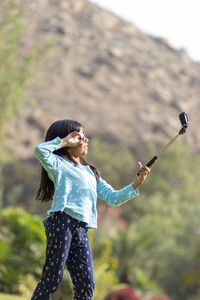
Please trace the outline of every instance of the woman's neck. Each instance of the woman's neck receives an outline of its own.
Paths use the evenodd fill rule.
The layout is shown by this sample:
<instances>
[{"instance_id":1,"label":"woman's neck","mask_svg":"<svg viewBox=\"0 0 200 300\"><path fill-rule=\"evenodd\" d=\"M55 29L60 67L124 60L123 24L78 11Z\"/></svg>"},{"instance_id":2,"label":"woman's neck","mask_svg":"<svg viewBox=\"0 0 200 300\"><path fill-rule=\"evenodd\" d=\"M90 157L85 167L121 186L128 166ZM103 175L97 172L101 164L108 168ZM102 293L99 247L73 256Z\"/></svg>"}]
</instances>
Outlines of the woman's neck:
<instances>
[{"instance_id":1,"label":"woman's neck","mask_svg":"<svg viewBox=\"0 0 200 300\"><path fill-rule=\"evenodd\" d=\"M69 156L67 155L68 156L63 156L64 159L67 159L75 163L80 164L81 164L81 162L80 157Z\"/></svg>"},{"instance_id":2,"label":"woman's neck","mask_svg":"<svg viewBox=\"0 0 200 300\"><path fill-rule=\"evenodd\" d=\"M79 164L81 164L81 162L80 157L76 157L72 156L71 159L75 162Z\"/></svg>"}]
</instances>

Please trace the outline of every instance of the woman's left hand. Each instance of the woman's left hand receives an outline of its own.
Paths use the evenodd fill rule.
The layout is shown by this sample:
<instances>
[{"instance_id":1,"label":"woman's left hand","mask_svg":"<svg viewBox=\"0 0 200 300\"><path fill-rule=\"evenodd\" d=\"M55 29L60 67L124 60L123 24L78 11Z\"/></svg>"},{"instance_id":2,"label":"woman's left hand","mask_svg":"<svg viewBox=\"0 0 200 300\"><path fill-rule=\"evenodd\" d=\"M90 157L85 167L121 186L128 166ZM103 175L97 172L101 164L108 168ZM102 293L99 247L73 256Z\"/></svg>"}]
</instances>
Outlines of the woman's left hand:
<instances>
[{"instance_id":1,"label":"woman's left hand","mask_svg":"<svg viewBox=\"0 0 200 300\"><path fill-rule=\"evenodd\" d=\"M139 168L137 173L138 175L136 179L133 184L133 188L136 189L141 185L143 184L150 172L150 168L146 167L148 166L143 166L141 162L138 162L138 168Z\"/></svg>"}]
</instances>

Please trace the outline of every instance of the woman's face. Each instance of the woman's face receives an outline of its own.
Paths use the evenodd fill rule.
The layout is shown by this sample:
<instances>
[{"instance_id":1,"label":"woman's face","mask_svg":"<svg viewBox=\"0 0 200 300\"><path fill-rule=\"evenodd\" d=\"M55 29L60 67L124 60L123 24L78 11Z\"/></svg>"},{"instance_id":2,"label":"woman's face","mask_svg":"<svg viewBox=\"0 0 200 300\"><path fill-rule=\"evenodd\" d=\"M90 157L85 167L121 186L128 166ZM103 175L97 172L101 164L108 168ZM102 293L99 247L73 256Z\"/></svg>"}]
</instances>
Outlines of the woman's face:
<instances>
[{"instance_id":1,"label":"woman's face","mask_svg":"<svg viewBox=\"0 0 200 300\"><path fill-rule=\"evenodd\" d=\"M87 154L88 152L88 144L89 140L90 139L86 138L83 128L81 128L80 131L81 136L80 139L82 136L82 140L81 138L82 143L75 147L72 147L68 148L69 154L70 152L70 155L76 158L78 158Z\"/></svg>"}]
</instances>

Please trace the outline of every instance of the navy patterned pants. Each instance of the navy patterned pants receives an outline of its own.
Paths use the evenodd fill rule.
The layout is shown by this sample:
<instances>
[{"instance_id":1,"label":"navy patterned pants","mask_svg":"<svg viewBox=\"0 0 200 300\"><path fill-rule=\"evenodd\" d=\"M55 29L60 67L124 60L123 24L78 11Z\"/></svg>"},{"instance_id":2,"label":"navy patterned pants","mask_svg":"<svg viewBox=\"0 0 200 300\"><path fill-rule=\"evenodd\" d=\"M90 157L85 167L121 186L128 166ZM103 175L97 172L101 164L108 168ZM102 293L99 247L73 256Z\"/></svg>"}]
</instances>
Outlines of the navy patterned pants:
<instances>
[{"instance_id":1,"label":"navy patterned pants","mask_svg":"<svg viewBox=\"0 0 200 300\"><path fill-rule=\"evenodd\" d=\"M64 268L66 266L70 274L72 280L74 291L74 300L88 300L92 298L95 285L94 282L92 257L87 230L85 227L85 223L79 221L62 212L58 212L49 218L45 227L47 239L46 258L41 278L37 285L33 294L31 300L50 300L52 295L57 289L62 280Z\"/></svg>"}]
</instances>

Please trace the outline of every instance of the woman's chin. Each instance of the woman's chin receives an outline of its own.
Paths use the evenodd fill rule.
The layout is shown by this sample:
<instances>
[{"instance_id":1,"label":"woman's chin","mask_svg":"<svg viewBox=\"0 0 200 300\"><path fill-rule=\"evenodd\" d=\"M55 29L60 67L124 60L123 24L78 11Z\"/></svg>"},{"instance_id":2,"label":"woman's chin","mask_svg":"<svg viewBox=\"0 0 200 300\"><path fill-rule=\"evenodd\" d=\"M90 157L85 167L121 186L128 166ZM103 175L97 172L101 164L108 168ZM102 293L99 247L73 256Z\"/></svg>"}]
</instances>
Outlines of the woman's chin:
<instances>
[{"instance_id":1,"label":"woman's chin","mask_svg":"<svg viewBox=\"0 0 200 300\"><path fill-rule=\"evenodd\" d=\"M84 154L85 156L88 152L88 148L87 145L84 149L85 154Z\"/></svg>"},{"instance_id":2,"label":"woman's chin","mask_svg":"<svg viewBox=\"0 0 200 300\"><path fill-rule=\"evenodd\" d=\"M81 156L83 156L87 155L88 151L86 148L83 152L82 150Z\"/></svg>"}]
</instances>

